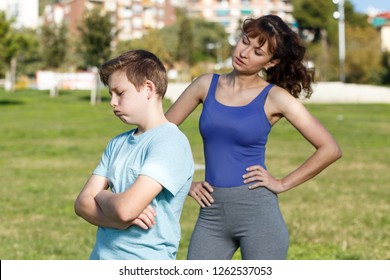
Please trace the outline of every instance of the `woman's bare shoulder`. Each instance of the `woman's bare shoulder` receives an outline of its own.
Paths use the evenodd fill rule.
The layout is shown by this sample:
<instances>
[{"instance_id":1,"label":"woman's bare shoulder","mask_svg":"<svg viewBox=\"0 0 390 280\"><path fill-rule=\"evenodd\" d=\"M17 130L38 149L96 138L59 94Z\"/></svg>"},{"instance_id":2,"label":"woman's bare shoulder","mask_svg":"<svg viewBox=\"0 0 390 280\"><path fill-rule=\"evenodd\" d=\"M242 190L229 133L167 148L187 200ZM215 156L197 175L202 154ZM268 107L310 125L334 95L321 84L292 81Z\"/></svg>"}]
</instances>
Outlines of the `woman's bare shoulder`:
<instances>
[{"instance_id":1,"label":"woman's bare shoulder","mask_svg":"<svg viewBox=\"0 0 390 280\"><path fill-rule=\"evenodd\" d=\"M199 85L205 85L209 86L213 77L214 74L212 73L204 73L206 74L202 74L194 79L192 83L195 83Z\"/></svg>"},{"instance_id":2,"label":"woman's bare shoulder","mask_svg":"<svg viewBox=\"0 0 390 280\"><path fill-rule=\"evenodd\" d=\"M301 102L294 97L286 90L276 85L271 88L271 89L267 98L270 102L275 110L279 112L284 112L290 108L291 109L296 106L302 106Z\"/></svg>"}]
</instances>

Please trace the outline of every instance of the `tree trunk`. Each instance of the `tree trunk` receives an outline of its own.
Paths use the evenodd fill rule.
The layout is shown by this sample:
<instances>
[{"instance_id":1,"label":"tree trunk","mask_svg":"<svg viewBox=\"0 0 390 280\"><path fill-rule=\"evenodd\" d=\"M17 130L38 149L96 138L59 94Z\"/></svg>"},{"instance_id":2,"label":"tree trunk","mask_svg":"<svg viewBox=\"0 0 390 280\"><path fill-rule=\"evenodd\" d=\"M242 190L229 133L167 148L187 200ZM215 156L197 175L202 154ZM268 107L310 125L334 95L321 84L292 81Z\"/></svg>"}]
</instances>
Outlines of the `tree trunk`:
<instances>
[{"instance_id":1,"label":"tree trunk","mask_svg":"<svg viewBox=\"0 0 390 280\"><path fill-rule=\"evenodd\" d=\"M16 75L16 69L17 61L16 57L14 57L11 59L10 66L9 72L8 70L6 74L5 86L5 90L8 91L14 92L15 91Z\"/></svg>"}]
</instances>

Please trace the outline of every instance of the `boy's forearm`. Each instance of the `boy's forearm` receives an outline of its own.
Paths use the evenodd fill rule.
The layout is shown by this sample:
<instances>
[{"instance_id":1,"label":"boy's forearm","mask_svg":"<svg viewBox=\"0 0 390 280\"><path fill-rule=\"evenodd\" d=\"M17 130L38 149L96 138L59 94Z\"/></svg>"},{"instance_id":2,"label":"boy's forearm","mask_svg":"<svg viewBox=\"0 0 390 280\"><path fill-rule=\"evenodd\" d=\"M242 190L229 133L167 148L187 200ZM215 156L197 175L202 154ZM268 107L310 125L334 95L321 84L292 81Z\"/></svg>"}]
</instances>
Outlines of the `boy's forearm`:
<instances>
[{"instance_id":1,"label":"boy's forearm","mask_svg":"<svg viewBox=\"0 0 390 280\"><path fill-rule=\"evenodd\" d=\"M92 196L89 200L85 199L81 203L80 201L76 204L75 211L77 215L78 215L88 222L94 225L104 227L108 227L120 229L124 229L130 226L128 223L120 223L115 220L113 220L106 216L101 208Z\"/></svg>"},{"instance_id":2,"label":"boy's forearm","mask_svg":"<svg viewBox=\"0 0 390 280\"><path fill-rule=\"evenodd\" d=\"M94 199L98 206L101 210L104 216L105 216L110 220L114 222L122 223L123 221L119 219L118 213L115 202L115 194L110 191L106 190L100 192L96 195Z\"/></svg>"}]
</instances>

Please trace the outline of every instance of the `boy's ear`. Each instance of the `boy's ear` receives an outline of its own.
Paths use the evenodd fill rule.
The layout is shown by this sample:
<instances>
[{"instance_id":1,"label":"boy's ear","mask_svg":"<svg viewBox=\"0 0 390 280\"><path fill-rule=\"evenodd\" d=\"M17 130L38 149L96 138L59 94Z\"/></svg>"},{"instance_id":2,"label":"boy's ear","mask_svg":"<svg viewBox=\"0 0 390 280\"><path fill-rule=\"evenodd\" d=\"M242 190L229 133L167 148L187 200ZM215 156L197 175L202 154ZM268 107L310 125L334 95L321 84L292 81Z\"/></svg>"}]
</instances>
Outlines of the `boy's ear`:
<instances>
[{"instance_id":1,"label":"boy's ear","mask_svg":"<svg viewBox=\"0 0 390 280\"><path fill-rule=\"evenodd\" d=\"M146 80L144 84L145 89L147 94L147 99L150 99L155 93L156 89L155 85L152 81L148 80Z\"/></svg>"}]
</instances>

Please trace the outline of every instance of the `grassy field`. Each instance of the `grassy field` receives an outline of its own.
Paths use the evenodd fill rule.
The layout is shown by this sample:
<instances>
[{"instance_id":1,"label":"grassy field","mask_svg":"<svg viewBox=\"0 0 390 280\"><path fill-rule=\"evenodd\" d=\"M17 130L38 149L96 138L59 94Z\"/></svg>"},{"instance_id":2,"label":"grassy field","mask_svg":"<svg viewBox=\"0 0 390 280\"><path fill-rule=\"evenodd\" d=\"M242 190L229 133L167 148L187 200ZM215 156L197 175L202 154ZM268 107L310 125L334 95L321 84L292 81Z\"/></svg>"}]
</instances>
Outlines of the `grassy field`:
<instances>
[{"instance_id":1,"label":"grassy field","mask_svg":"<svg viewBox=\"0 0 390 280\"><path fill-rule=\"evenodd\" d=\"M50 98L47 91L19 91L15 93L6 93L0 88L0 259L87 259L95 240L95 228L76 216L73 210L73 201L97 163L109 139L128 128L112 115L106 97L100 106L90 106L89 93L84 91L61 91L59 98ZM291 243L288 259L390 259L390 105L376 104L365 105L307 104L308 109L335 135L343 150L343 158L314 179L295 189L280 196L281 208L290 232ZM267 166L274 175L282 177L303 161L314 150L286 121L282 121L273 128L267 152ZM188 243L197 216L198 206L188 197L182 215L182 238L178 259L185 259ZM190 140L196 163L203 163L202 145L197 128L199 109L181 127ZM203 171L197 171L194 178L203 179Z\"/></svg>"}]
</instances>

